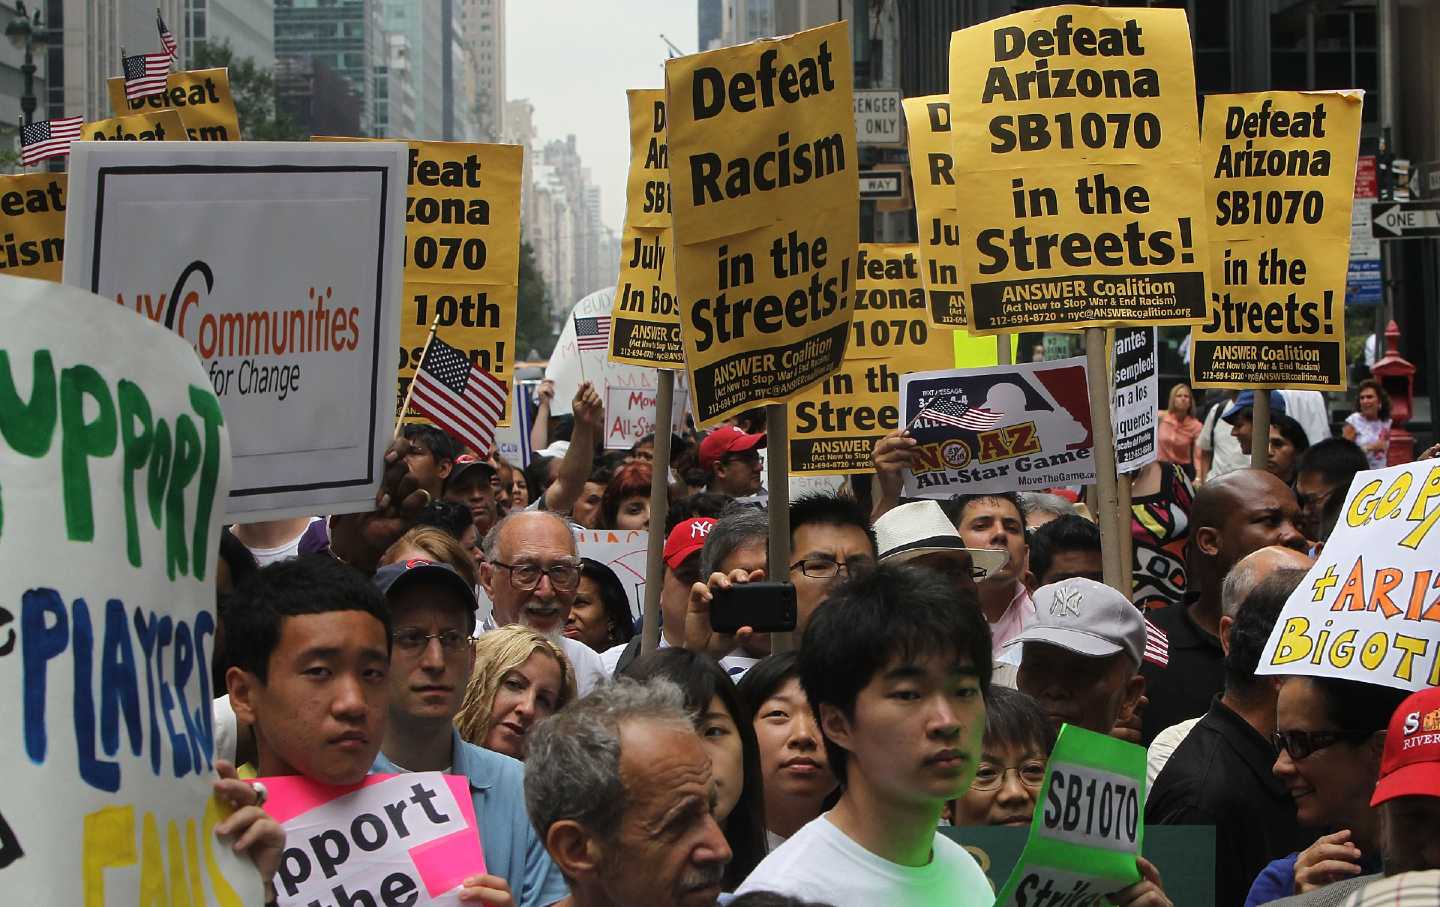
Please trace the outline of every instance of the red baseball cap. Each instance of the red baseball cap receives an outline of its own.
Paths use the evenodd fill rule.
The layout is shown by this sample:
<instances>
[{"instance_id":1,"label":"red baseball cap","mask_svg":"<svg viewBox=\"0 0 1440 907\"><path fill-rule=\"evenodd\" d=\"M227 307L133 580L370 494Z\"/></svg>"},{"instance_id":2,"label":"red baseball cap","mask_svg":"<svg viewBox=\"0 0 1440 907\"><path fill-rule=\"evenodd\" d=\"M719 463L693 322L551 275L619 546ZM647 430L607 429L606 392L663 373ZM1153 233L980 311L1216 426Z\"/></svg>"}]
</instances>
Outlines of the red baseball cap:
<instances>
[{"instance_id":1,"label":"red baseball cap","mask_svg":"<svg viewBox=\"0 0 1440 907\"><path fill-rule=\"evenodd\" d=\"M708 517L697 517L683 520L669 533L664 547L663 556L664 561L672 570L676 570L692 554L702 548L709 533L717 521Z\"/></svg>"},{"instance_id":2,"label":"red baseball cap","mask_svg":"<svg viewBox=\"0 0 1440 907\"><path fill-rule=\"evenodd\" d=\"M1440 688L1430 688L1411 694L1397 709L1390 721L1382 758L1379 781L1371 801L1372 807L1391 799L1412 795L1440 797Z\"/></svg>"},{"instance_id":3,"label":"red baseball cap","mask_svg":"<svg viewBox=\"0 0 1440 907\"><path fill-rule=\"evenodd\" d=\"M699 448L699 461L702 468L708 471L712 469L714 464L729 453L742 452L758 449L766 446L766 437L764 433L748 434L733 425L723 425L710 432L701 442Z\"/></svg>"}]
</instances>

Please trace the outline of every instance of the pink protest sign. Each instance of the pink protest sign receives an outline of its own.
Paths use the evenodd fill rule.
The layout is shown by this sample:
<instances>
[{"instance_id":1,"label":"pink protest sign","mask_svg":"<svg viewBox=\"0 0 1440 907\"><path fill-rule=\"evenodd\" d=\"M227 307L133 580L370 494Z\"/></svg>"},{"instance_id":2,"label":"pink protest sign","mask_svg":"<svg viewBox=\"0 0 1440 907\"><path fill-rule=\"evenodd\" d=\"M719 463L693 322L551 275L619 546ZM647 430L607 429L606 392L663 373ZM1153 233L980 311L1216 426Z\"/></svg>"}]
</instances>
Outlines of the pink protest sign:
<instances>
[{"instance_id":1,"label":"pink protest sign","mask_svg":"<svg viewBox=\"0 0 1440 907\"><path fill-rule=\"evenodd\" d=\"M376 904L457 905L461 880L486 872L468 778L429 772L370 776L358 786L330 787L296 776L262 778L269 794L265 809L286 828L287 844L275 882L278 904L299 907L313 903L351 903L356 892L371 892Z\"/></svg>"}]
</instances>

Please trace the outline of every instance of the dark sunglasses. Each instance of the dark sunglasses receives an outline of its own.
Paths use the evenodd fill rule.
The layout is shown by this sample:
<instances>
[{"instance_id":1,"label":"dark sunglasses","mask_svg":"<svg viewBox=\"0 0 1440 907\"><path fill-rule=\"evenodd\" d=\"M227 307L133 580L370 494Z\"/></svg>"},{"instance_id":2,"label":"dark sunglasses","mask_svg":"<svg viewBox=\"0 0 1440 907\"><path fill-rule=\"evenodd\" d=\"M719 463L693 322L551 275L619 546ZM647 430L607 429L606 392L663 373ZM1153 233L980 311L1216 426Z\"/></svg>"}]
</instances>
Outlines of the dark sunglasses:
<instances>
[{"instance_id":1,"label":"dark sunglasses","mask_svg":"<svg viewBox=\"0 0 1440 907\"><path fill-rule=\"evenodd\" d=\"M1285 751L1295 760L1301 760L1318 751L1340 742L1360 743L1369 738L1373 732L1367 731L1277 731L1273 735L1272 740L1277 749Z\"/></svg>"}]
</instances>

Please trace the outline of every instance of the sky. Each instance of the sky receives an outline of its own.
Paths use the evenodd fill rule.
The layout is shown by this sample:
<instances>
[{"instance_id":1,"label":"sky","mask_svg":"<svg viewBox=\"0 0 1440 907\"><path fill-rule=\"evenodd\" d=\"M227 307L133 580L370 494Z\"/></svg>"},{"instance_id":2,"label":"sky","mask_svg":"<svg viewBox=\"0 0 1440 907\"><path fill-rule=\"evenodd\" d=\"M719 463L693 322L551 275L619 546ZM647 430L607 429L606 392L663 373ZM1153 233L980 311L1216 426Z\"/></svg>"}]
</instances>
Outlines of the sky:
<instances>
[{"instance_id":1,"label":"sky","mask_svg":"<svg viewBox=\"0 0 1440 907\"><path fill-rule=\"evenodd\" d=\"M696 52L698 32L696 0L510 0L506 4L506 92L509 99L528 99L534 104L537 139L540 143L575 133L582 162L591 169L592 181L601 188L602 222L619 233L623 225L625 182L629 157L628 116L625 91L630 88L663 88L663 63L669 53L660 33L686 53Z\"/></svg>"}]
</instances>

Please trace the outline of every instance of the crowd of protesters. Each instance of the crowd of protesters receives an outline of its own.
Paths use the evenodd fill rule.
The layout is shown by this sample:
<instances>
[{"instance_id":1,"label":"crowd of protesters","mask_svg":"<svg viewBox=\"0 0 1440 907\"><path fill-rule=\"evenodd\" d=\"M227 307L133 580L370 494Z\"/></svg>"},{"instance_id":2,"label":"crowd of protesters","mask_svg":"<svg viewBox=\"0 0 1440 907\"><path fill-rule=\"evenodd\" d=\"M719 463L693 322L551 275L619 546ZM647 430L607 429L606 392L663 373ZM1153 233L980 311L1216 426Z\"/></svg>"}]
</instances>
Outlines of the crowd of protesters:
<instances>
[{"instance_id":1,"label":"crowd of protesters","mask_svg":"<svg viewBox=\"0 0 1440 907\"><path fill-rule=\"evenodd\" d=\"M217 756L227 760L220 792L242 809L228 826L267 877L277 868L283 835L239 776L302 775L330 785L356 784L371 772L441 771L468 777L488 873L465 880L462 901L494 905L867 905L992 904L995 892L972 855L939 830L945 825L1029 827L1060 726L1066 723L1148 747L1147 823L1215 826L1215 904L1338 904L1363 885L1440 865L1440 733L1415 736L1412 714L1440 716L1440 689L1411 695L1354 681L1256 676L1255 669L1282 607L1334 526L1351 477L1372 465L1388 430L1384 389L1366 384L1340 438L1306 423L1309 401L1271 394L1270 469L1249 469L1253 395L1243 392L1199 411L1189 387L1176 386L1160 419L1160 459L1133 476L1134 583L1129 596L1103 583L1100 531L1077 489L908 501L900 494L914 441L900 430L876 443L871 480L789 501L790 556L785 577L767 576L769 528L762 462L766 439L752 413L710 431L673 437L669 464L654 462L652 438L617 453L599 449L604 412L593 386L581 385L565 420L550 417L553 387L541 392L530 464L471 456L432 426L408 425L386 455L383 489L371 513L227 527L222 540L215 707ZM664 534L658 651L643 652L637 618L614 571L578 550L575 529L646 529ZM786 580L796 588L795 649L772 653L769 634L712 628L716 593L763 579ZM1138 881L1108 895L1109 903L1147 907L1171 903L1155 865L1137 856ZM667 507L651 509L654 469L669 477Z\"/></svg>"}]
</instances>

